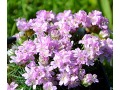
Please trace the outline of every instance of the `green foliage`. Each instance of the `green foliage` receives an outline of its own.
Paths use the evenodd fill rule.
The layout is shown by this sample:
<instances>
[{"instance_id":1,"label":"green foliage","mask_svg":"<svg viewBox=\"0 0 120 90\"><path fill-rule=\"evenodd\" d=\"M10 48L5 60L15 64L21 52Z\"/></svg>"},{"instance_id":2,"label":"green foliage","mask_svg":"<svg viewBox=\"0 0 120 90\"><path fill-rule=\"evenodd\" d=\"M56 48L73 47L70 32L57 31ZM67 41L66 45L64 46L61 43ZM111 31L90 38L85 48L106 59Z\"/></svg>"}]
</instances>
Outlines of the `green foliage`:
<instances>
[{"instance_id":1,"label":"green foliage","mask_svg":"<svg viewBox=\"0 0 120 90\"><path fill-rule=\"evenodd\" d=\"M109 24L110 22L109 26L112 30L112 12L110 4L111 2L110 1L112 0L99 0L100 6L101 10L102 9L104 16L106 16L109 20Z\"/></svg>"},{"instance_id":2,"label":"green foliage","mask_svg":"<svg viewBox=\"0 0 120 90\"><path fill-rule=\"evenodd\" d=\"M26 71L24 71L24 67L14 64L8 64L7 71L7 82L10 83L14 81L19 85L18 88L23 89L21 88L25 89L30 88L27 86L22 84L25 82L25 81L23 77L22 78L22 74ZM30 89L28 89L28 90L29 90Z\"/></svg>"}]
</instances>

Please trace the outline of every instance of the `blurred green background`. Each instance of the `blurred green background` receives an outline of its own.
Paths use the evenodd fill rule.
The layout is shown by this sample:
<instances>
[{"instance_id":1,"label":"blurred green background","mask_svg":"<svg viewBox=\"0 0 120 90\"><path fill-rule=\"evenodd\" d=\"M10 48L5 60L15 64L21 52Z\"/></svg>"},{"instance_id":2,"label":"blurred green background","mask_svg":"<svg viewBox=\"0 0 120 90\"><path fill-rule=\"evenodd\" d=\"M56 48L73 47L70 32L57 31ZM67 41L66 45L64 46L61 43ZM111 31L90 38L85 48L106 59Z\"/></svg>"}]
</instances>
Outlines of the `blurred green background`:
<instances>
[{"instance_id":1,"label":"blurred green background","mask_svg":"<svg viewBox=\"0 0 120 90\"><path fill-rule=\"evenodd\" d=\"M111 32L113 29L113 15L112 17L113 13L112 14L113 10L113 1L111 0L7 0L7 36L9 37L13 35L18 32L16 25L15 20L16 19L20 17L26 18L28 21L30 18L34 18L36 16L36 12L39 10L46 10L50 11L51 10L57 14L57 13L62 12L65 10L71 10L73 14L74 13L78 12L80 10L85 10L87 12L91 12L93 10L98 10L102 11L103 15L109 19L109 25ZM113 80L112 78L113 76L112 71L113 73L113 68L107 63L104 64L106 70L109 77L108 76L110 83L111 87L112 85Z\"/></svg>"},{"instance_id":2,"label":"blurred green background","mask_svg":"<svg viewBox=\"0 0 120 90\"><path fill-rule=\"evenodd\" d=\"M8 30L7 35L9 37L13 35L17 32L18 32L16 26L15 22L14 20L20 17L23 17L27 19L28 20L35 17L37 11L40 10L44 10L42 9L50 11L51 10L56 13L63 12L65 10L72 10L72 13L78 12L80 10L86 10L84 11L89 12L93 10L98 10L102 11L104 16L108 18L110 23L109 26L112 31L112 21L113 17L112 19L113 5L113 1L111 0L7 0L7 32Z\"/></svg>"}]
</instances>

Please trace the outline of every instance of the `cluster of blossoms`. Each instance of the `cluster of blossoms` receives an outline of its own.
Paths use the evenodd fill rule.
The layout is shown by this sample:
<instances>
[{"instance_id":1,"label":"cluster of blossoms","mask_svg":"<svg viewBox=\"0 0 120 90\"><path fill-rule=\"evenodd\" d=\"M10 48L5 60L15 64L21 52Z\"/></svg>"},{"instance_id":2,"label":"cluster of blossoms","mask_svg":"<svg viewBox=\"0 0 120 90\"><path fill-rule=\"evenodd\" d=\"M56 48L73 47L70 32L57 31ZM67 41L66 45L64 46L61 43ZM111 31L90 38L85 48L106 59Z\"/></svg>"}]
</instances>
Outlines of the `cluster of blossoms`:
<instances>
[{"instance_id":1,"label":"cluster of blossoms","mask_svg":"<svg viewBox=\"0 0 120 90\"><path fill-rule=\"evenodd\" d=\"M81 10L78 12L74 14L72 14L70 10L66 10L61 13L55 14L51 11L41 10L36 13L36 18L31 19L27 22L25 18L20 19L20 18L16 20L17 26L20 31L20 33L16 34L17 39L18 43L23 37L27 37L27 39L24 38L23 42L20 42L18 47L14 50L10 51L15 54L10 55L11 59L10 63L15 63L19 65L23 65L22 64L26 65L25 70L26 71L22 76L26 79L25 84L29 86L43 85L43 89L46 90L57 90L57 85L63 86L68 86L68 89L76 87L82 84L86 86L88 86L92 84L93 83L98 83L99 81L96 74L91 74L86 72L85 68L82 67L85 65L89 67L89 66L93 66L96 60L98 60L102 63L105 59L109 61L112 59L113 51L113 44L112 39L109 38L110 35L108 26L108 22L107 18L103 17L101 12L96 10L93 11L87 14L85 11ZM84 27L84 34L82 30Z\"/></svg>"}]
</instances>

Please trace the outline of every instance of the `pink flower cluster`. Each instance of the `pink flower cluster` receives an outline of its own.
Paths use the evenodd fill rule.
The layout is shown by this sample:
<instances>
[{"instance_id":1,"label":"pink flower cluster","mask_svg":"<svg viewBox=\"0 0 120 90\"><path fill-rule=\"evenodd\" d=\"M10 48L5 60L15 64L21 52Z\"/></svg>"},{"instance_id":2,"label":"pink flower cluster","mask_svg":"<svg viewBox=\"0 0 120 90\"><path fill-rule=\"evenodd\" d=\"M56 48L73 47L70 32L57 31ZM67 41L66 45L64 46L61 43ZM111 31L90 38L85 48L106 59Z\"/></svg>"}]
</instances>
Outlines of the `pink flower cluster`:
<instances>
[{"instance_id":1,"label":"pink flower cluster","mask_svg":"<svg viewBox=\"0 0 120 90\"><path fill-rule=\"evenodd\" d=\"M35 59L34 55L36 52L35 53L36 47L33 41L31 40L27 41L26 41L20 46L18 48L15 52L15 55L17 56L11 56L12 59L11 62L15 62L19 64L21 64L25 63L30 60L34 60Z\"/></svg>"},{"instance_id":2,"label":"pink flower cluster","mask_svg":"<svg viewBox=\"0 0 120 90\"><path fill-rule=\"evenodd\" d=\"M34 85L43 85L44 90L57 90L57 85L63 86L68 86L68 88L73 88L82 84L86 86L88 86L92 84L93 83L98 83L99 81L96 74L85 73L87 72L84 68L83 70L83 65L92 66L93 66L96 60L100 60L102 63L105 58L109 61L112 59L113 51L113 44L112 39L109 38L109 35L108 22L107 18L103 17L101 12L96 10L93 11L87 14L85 11L81 10L78 12L74 14L72 14L70 10L66 10L63 12L57 14L57 15L51 11L41 10L36 13L36 18L30 19L31 20L27 21L24 19L17 19L17 26L19 30L25 32L31 30L33 30L36 37L32 40L29 39L25 41L19 47L18 45L18 49L14 51L15 55L11 57L12 61L10 62L13 62L17 64L26 64L25 71L26 71L22 76L26 79L25 83L29 86ZM76 32L82 28L90 28L95 27L97 26L100 31L97 36L94 35L92 31L91 30L91 34L84 34L81 40L78 33L76 36ZM81 30L80 33L82 33ZM76 46L78 47L73 47Z\"/></svg>"}]
</instances>

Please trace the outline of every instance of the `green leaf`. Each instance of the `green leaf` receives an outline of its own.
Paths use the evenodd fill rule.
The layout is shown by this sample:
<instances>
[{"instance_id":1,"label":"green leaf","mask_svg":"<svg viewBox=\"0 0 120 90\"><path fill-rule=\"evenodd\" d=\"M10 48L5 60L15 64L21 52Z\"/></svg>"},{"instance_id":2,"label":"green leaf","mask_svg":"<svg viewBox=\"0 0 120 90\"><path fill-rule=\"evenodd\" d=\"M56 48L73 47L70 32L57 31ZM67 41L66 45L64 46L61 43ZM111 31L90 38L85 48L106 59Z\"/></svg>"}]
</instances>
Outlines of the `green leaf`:
<instances>
[{"instance_id":1,"label":"green leaf","mask_svg":"<svg viewBox=\"0 0 120 90\"><path fill-rule=\"evenodd\" d=\"M100 0L101 10L102 8L103 13L109 20L110 24L109 25L112 30L112 11L110 5L110 1L108 0Z\"/></svg>"},{"instance_id":2,"label":"green leaf","mask_svg":"<svg viewBox=\"0 0 120 90\"><path fill-rule=\"evenodd\" d=\"M16 29L16 24L14 22L11 32L11 36L15 33Z\"/></svg>"}]
</instances>

